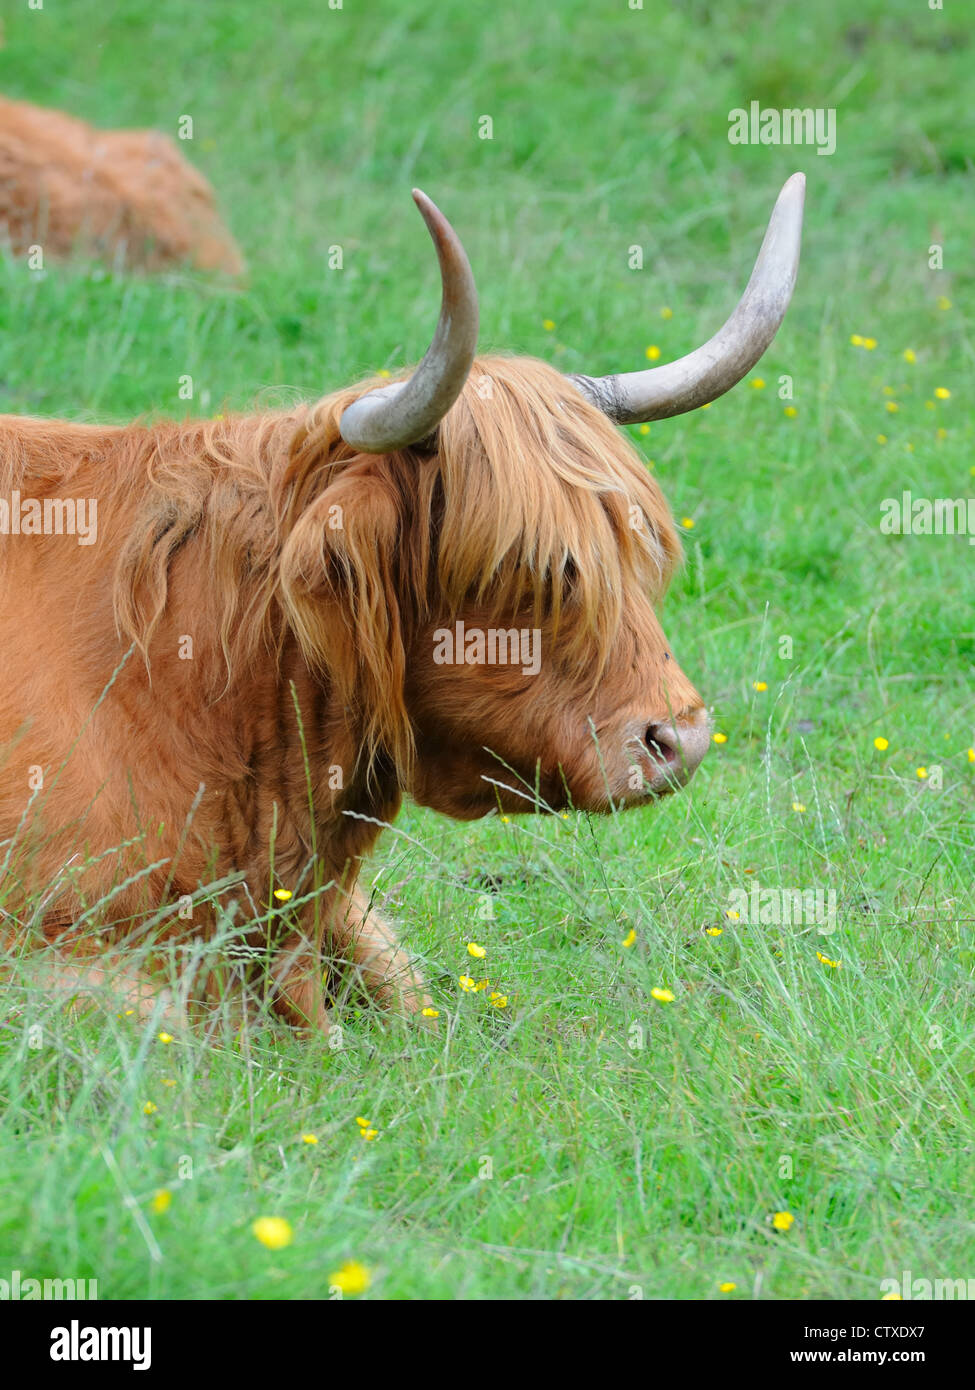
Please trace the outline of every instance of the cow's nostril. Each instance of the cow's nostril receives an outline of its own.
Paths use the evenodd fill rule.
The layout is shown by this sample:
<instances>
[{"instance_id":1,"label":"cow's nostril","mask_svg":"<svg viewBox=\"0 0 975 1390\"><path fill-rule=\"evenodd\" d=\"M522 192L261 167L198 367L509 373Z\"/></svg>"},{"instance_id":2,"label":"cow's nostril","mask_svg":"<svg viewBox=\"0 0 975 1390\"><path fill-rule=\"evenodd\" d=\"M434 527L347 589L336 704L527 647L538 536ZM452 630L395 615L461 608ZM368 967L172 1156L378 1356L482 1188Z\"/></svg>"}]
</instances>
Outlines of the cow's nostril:
<instances>
[{"instance_id":1,"label":"cow's nostril","mask_svg":"<svg viewBox=\"0 0 975 1390\"><path fill-rule=\"evenodd\" d=\"M662 722L648 726L645 735L645 744L651 755L658 758L672 768L686 770L688 775L695 770L702 760L709 747L710 737L707 724L702 722L682 723Z\"/></svg>"},{"instance_id":2,"label":"cow's nostril","mask_svg":"<svg viewBox=\"0 0 975 1390\"><path fill-rule=\"evenodd\" d=\"M647 729L645 735L645 742L649 752L658 753L668 758L678 751L678 743L673 726L665 724L650 724Z\"/></svg>"}]
</instances>

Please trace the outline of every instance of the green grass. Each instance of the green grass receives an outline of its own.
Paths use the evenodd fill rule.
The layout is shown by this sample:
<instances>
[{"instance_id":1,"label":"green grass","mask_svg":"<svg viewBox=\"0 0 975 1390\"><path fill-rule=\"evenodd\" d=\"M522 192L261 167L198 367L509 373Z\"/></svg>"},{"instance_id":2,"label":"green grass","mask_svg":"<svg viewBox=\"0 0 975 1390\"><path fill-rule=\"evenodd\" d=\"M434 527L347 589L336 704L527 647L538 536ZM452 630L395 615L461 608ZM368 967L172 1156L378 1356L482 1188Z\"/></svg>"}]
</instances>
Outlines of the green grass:
<instances>
[{"instance_id":1,"label":"green grass","mask_svg":"<svg viewBox=\"0 0 975 1390\"><path fill-rule=\"evenodd\" d=\"M371 1297L649 1297L878 1298L883 1277L965 1277L971 1270L971 1026L975 737L972 551L963 538L880 535L880 500L893 495L964 497L972 491L972 114L958 96L970 82L973 43L959 16L900 0L866 0L847 21L833 4L615 4L356 6L81 0L9 17L0 65L3 90L113 125L196 123L188 153L211 178L252 267L248 286L232 290L184 275L141 280L59 265L38 276L0 259L0 407L13 412L113 419L184 412L178 378L193 376L197 414L323 392L371 369L414 361L428 341L437 306L436 266L408 193L418 183L443 206L466 242L482 294L482 347L519 350L589 373L639 366L650 343L669 359L703 340L738 298L778 186L795 167L809 175L804 256L794 305L759 374L705 412L633 432L687 530L687 561L662 614L669 636L725 735L683 796L615 819L493 819L464 828L410 808L367 872L428 968L442 1015L429 1035L365 1009L345 1012L340 1050L274 1030L212 1045L193 1033L166 1044L129 1017L67 1015L48 1002L27 961L4 987L0 1056L0 1273L97 1277L102 1297L319 1297L346 1259L372 1269ZM727 112L749 103L837 107L837 153L727 144ZM837 931L743 924L725 916L731 890L754 883L836 890ZM510 999L504 1011L456 988L472 937L488 948L482 973ZM291 1221L294 1243L272 1253L250 1233L262 1213ZM776 394L781 375L793 378L795 418ZM930 243L944 244L944 270L927 269ZM380 1136L363 1143L354 1117L368 1116ZM626 268L630 245L643 246L645 270ZM780 1209L796 1216L788 1233L768 1224ZM476 138L481 115L493 116L494 140ZM344 270L326 268L333 244L344 247ZM165 1214L150 1209L161 1188L174 1196Z\"/></svg>"}]
</instances>

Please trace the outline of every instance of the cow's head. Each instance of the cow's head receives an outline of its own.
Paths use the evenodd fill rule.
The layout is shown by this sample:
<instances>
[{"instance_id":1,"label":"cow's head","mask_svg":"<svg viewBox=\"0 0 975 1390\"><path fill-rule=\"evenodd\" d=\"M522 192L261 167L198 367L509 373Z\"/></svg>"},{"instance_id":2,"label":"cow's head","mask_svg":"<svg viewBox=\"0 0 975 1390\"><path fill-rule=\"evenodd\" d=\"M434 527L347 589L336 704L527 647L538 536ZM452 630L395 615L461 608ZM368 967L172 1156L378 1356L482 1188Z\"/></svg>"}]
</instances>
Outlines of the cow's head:
<instances>
[{"instance_id":1,"label":"cow's head","mask_svg":"<svg viewBox=\"0 0 975 1390\"><path fill-rule=\"evenodd\" d=\"M456 817L569 805L597 810L643 801L685 784L710 746L709 726L701 697L680 667L654 612L681 552L666 502L642 460L615 425L662 418L698 407L727 391L762 355L785 313L797 270L804 180L795 174L780 194L750 283L732 317L707 345L666 366L610 378L568 377L532 358L476 357L477 301L467 258L449 224L423 194L413 194L437 245L444 285L441 319L431 349L409 380L328 398L306 430L309 443L340 432L329 484L299 521L284 557L284 574L327 575L313 593L286 582L305 646L322 652L350 707L362 709L371 749L402 765L402 780L419 802Z\"/></svg>"}]
</instances>

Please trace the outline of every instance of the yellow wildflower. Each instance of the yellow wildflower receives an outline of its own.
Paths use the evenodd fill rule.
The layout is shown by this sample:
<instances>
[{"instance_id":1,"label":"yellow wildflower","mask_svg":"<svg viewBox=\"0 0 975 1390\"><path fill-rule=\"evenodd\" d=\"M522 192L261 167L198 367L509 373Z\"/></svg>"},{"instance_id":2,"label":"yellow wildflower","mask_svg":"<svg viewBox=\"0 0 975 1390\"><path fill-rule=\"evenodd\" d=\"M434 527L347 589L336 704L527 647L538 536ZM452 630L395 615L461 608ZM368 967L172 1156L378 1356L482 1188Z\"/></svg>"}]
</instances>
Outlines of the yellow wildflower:
<instances>
[{"instance_id":1,"label":"yellow wildflower","mask_svg":"<svg viewBox=\"0 0 975 1390\"><path fill-rule=\"evenodd\" d=\"M371 1277L369 1270L363 1265L357 1261L348 1261L339 1269L328 1276L329 1287L337 1288L345 1295L356 1296L364 1292L370 1287Z\"/></svg>"},{"instance_id":2,"label":"yellow wildflower","mask_svg":"<svg viewBox=\"0 0 975 1390\"><path fill-rule=\"evenodd\" d=\"M293 1231L289 1222L284 1218L273 1216L267 1216L256 1219L253 1223L251 1228L254 1235L264 1246L272 1250L279 1250L291 1244L293 1237Z\"/></svg>"}]
</instances>

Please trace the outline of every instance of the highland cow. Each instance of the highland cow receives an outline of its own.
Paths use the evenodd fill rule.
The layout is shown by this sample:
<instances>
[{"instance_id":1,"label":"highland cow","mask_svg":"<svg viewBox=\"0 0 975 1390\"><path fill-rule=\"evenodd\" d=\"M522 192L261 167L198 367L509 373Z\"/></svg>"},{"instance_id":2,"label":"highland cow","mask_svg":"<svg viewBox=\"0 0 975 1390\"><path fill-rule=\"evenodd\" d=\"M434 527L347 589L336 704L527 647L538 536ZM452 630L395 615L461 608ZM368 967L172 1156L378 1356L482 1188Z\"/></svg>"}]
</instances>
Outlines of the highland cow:
<instances>
[{"instance_id":1,"label":"highland cow","mask_svg":"<svg viewBox=\"0 0 975 1390\"><path fill-rule=\"evenodd\" d=\"M680 554L677 534L659 487L617 424L690 411L728 390L764 352L786 310L797 270L804 182L797 174L781 193L746 293L730 320L708 344L666 366L609 378L567 377L539 360L476 355L477 300L469 263L448 222L421 193L413 194L436 244L444 288L440 322L428 353L410 378L387 385L369 381L292 410L211 420L118 427L0 418L0 495L8 502L2 556L0 738L6 746L0 788L7 922L41 934L82 972L153 925L163 943L204 938L213 927L176 911L215 883L236 885L255 908L246 941L270 961L263 978L277 1012L297 1024L328 1028L322 964L333 954L351 959L360 984L389 1006L414 1014L428 1004L421 975L356 886L360 866L405 796L454 818L580 808L600 812L646 803L686 783L710 745L708 718L701 697L676 661L654 611ZM43 524L48 501L61 502L59 530ZM69 531L84 503L85 531Z\"/></svg>"},{"instance_id":2,"label":"highland cow","mask_svg":"<svg viewBox=\"0 0 975 1390\"><path fill-rule=\"evenodd\" d=\"M34 245L54 259L76 254L84 258L101 258L119 267L157 270L185 265L238 275L245 268L240 252L217 214L211 185L186 161L173 141L157 131L102 131L63 113L0 97L0 241L8 241L15 253L24 254Z\"/></svg>"}]
</instances>

